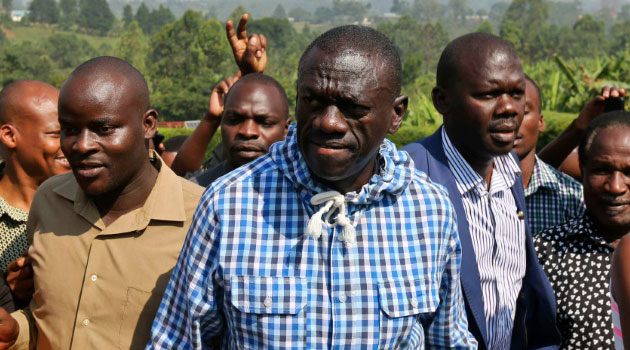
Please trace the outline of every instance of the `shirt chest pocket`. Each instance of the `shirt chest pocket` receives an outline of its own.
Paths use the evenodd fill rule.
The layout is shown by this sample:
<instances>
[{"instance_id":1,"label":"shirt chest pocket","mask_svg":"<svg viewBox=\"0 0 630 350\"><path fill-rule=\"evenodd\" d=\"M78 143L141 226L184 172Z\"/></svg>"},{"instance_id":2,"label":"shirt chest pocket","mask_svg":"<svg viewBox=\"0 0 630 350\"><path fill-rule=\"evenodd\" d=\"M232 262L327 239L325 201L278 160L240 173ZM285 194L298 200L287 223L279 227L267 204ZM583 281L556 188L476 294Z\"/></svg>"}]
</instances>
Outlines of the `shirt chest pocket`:
<instances>
[{"instance_id":1,"label":"shirt chest pocket","mask_svg":"<svg viewBox=\"0 0 630 350\"><path fill-rule=\"evenodd\" d=\"M306 321L307 283L306 279L297 277L232 276L230 280L230 319L233 333L232 340L239 349L285 349L306 348Z\"/></svg>"},{"instance_id":2,"label":"shirt chest pocket","mask_svg":"<svg viewBox=\"0 0 630 350\"><path fill-rule=\"evenodd\" d=\"M437 284L428 279L401 279L384 281L378 284L380 310L380 334L379 349L419 349L424 348L424 328L430 324L433 318L439 302L439 292Z\"/></svg>"}]
</instances>

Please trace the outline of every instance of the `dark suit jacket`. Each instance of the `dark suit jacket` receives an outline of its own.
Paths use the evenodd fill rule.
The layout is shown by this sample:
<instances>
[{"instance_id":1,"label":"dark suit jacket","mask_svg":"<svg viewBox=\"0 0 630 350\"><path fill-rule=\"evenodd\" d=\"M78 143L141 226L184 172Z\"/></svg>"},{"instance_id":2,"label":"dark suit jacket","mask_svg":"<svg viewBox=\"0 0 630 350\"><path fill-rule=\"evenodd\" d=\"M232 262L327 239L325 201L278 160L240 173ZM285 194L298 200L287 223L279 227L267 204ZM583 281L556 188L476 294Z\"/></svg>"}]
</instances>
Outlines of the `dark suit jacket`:
<instances>
[{"instance_id":1,"label":"dark suit jacket","mask_svg":"<svg viewBox=\"0 0 630 350\"><path fill-rule=\"evenodd\" d=\"M484 310L484 303L476 259L468 224L461 197L443 149L441 132L441 128L432 135L402 148L411 155L417 169L426 173L431 180L446 187L456 212L458 223L458 231L462 247L461 280L468 319L469 329L479 343L479 349L487 349L488 341ZM549 282L538 261L531 235L526 224L526 270L521 291L518 297L512 337L512 349L557 349L561 342L560 334L555 325L556 310L554 294ZM525 211L525 201L522 180L519 176L511 189L519 210Z\"/></svg>"}]
</instances>

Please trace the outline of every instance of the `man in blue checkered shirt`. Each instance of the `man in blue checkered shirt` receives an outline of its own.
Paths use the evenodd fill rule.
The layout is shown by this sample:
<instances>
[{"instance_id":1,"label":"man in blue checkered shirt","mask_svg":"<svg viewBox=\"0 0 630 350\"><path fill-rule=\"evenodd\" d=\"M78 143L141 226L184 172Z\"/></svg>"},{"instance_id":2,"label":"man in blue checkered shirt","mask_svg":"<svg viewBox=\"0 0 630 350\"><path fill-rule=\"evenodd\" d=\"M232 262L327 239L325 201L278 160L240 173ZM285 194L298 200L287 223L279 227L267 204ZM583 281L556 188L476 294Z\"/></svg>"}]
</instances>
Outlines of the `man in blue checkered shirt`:
<instances>
[{"instance_id":1,"label":"man in blue checkered shirt","mask_svg":"<svg viewBox=\"0 0 630 350\"><path fill-rule=\"evenodd\" d=\"M330 30L315 40L303 54L298 68L297 125L291 126L285 142L273 144L269 153L217 180L204 194L155 320L148 349L198 349L216 347L237 349L476 349L477 343L468 331L459 278L461 253L452 206L445 191L416 169L405 152L400 152L384 137L398 129L407 105L407 96L400 96L401 64L395 47L385 36L368 27L345 26Z\"/></svg>"},{"instance_id":2,"label":"man in blue checkered shirt","mask_svg":"<svg viewBox=\"0 0 630 350\"><path fill-rule=\"evenodd\" d=\"M526 76L526 96L525 114L514 145L514 151L519 156L525 190L525 195L527 214L526 219L534 238L543 230L582 216L585 211L585 207L583 198L582 185L574 179L550 166L536 156L536 146L540 132L544 131L545 125L541 109L541 97L539 87L530 77Z\"/></svg>"}]
</instances>

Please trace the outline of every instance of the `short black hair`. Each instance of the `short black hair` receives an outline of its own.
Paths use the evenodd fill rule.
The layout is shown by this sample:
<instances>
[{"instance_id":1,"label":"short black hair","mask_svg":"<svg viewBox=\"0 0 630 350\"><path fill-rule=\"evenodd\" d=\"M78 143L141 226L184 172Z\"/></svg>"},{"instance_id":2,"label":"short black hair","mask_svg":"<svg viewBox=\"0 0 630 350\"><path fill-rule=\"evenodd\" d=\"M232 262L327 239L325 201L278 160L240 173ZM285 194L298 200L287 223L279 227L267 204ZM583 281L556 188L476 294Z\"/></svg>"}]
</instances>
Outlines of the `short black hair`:
<instances>
[{"instance_id":1,"label":"short black hair","mask_svg":"<svg viewBox=\"0 0 630 350\"><path fill-rule=\"evenodd\" d=\"M177 135L167 139L167 140L163 142L164 148L165 148L164 152L175 152L179 151L179 150L188 137L188 135Z\"/></svg>"},{"instance_id":2,"label":"short black hair","mask_svg":"<svg viewBox=\"0 0 630 350\"><path fill-rule=\"evenodd\" d=\"M339 52L346 49L351 49L367 53L375 53L385 61L386 66L390 68L390 77L394 84L394 91L396 95L400 95L402 76L402 62L398 50L392 41L384 34L370 27L355 25L345 25L330 29L312 41L303 53L300 59L298 67L298 81L302 71L303 65L305 58L315 47L326 52Z\"/></svg>"},{"instance_id":3,"label":"short black hair","mask_svg":"<svg viewBox=\"0 0 630 350\"><path fill-rule=\"evenodd\" d=\"M459 37L451 41L444 49L438 62L436 77L436 81L437 85L443 88L449 88L455 79L458 72L458 65L463 60L467 60L476 59L480 54L484 55L487 53L498 49L503 50L520 61L520 59L513 46L505 40L497 36L487 33L481 33L477 32L467 34Z\"/></svg>"},{"instance_id":4,"label":"short black hair","mask_svg":"<svg viewBox=\"0 0 630 350\"><path fill-rule=\"evenodd\" d=\"M590 122L584 134L578 147L578 154L580 165L582 168L586 162L588 154L593 142L599 131L612 127L624 127L630 129L630 112L622 110L618 110L605 113Z\"/></svg>"},{"instance_id":5,"label":"short black hair","mask_svg":"<svg viewBox=\"0 0 630 350\"><path fill-rule=\"evenodd\" d=\"M541 90L539 86L529 75L525 74L525 79L531 83L534 87L538 96L539 102L539 114L542 110L542 102L543 96Z\"/></svg>"},{"instance_id":6,"label":"short black hair","mask_svg":"<svg viewBox=\"0 0 630 350\"><path fill-rule=\"evenodd\" d=\"M226 95L224 100L227 101L230 92L234 90L238 86L248 83L253 83L270 86L276 89L280 94L282 98L284 104L283 109L285 112L285 116L287 119L290 117L289 113L288 98L285 90L279 82L273 78L267 75L260 73L250 73L242 77L231 87Z\"/></svg>"}]
</instances>

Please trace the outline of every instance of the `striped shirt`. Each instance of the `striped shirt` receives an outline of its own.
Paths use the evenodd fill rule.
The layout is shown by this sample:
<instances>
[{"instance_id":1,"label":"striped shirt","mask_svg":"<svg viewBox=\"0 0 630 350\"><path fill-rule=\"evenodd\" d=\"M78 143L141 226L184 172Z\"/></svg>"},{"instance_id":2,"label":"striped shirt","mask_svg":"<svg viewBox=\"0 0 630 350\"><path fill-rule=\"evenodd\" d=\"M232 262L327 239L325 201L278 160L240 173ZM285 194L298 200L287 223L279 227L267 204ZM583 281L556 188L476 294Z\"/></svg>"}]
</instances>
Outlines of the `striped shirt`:
<instances>
[{"instance_id":1,"label":"striped shirt","mask_svg":"<svg viewBox=\"0 0 630 350\"><path fill-rule=\"evenodd\" d=\"M543 230L582 216L585 211L582 186L579 182L552 167L541 160L536 156L535 166L527 188L525 190L525 195L527 214L527 223L534 238Z\"/></svg>"},{"instance_id":2,"label":"striped shirt","mask_svg":"<svg viewBox=\"0 0 630 350\"><path fill-rule=\"evenodd\" d=\"M455 178L457 187L462 197L462 202L468 223L480 277L488 335L489 350L509 349L517 300L526 270L525 243L525 223L519 216L517 207L511 189L520 173L520 167L511 155L495 156L489 191L483 178L473 170L460 153L453 145L443 127L442 132L443 145L449 166Z\"/></svg>"},{"instance_id":3,"label":"striped shirt","mask_svg":"<svg viewBox=\"0 0 630 350\"><path fill-rule=\"evenodd\" d=\"M307 223L323 206L310 204L313 196L329 190L312 177L297 144L294 125L291 125L285 142L273 144L269 153L215 181L206 191L195 214L192 225L155 320L148 349L199 349L209 347L213 338L219 336L224 349L476 349L476 341L467 329L467 322L459 278L461 251L452 206L443 187L433 184L424 173L416 170L407 153L399 151L386 139L379 150L376 174L360 190L342 195L349 221L356 230L356 241L349 246L342 242L343 227L329 222L316 226L323 231L319 238L307 234Z\"/></svg>"}]
</instances>

